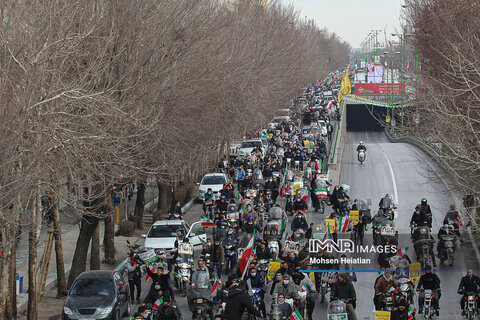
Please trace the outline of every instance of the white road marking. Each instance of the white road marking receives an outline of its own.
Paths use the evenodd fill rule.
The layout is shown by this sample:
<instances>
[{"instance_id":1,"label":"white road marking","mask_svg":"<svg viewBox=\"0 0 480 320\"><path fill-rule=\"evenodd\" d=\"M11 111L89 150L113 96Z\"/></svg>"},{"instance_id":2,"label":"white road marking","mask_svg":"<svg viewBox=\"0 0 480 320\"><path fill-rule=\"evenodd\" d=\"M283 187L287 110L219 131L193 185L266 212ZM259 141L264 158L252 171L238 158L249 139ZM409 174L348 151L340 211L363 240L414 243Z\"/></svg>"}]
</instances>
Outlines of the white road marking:
<instances>
[{"instance_id":1,"label":"white road marking","mask_svg":"<svg viewBox=\"0 0 480 320\"><path fill-rule=\"evenodd\" d=\"M394 203L398 204L399 202L399 201L396 182L395 177L392 166L385 152L382 150L384 156L387 162L390 172L393 184L394 194Z\"/></svg>"}]
</instances>

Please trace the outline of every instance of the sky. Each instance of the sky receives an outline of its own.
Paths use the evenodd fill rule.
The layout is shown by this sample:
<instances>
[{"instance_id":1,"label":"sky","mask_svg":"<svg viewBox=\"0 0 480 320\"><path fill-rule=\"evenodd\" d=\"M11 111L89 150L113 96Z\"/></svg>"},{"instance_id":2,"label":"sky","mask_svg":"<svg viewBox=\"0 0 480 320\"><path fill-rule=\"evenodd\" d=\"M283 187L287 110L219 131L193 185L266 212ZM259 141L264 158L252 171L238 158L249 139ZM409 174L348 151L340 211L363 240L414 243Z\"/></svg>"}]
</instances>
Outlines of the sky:
<instances>
[{"instance_id":1,"label":"sky","mask_svg":"<svg viewBox=\"0 0 480 320\"><path fill-rule=\"evenodd\" d=\"M306 17L309 19L314 19L317 26L321 28L326 27L330 32L334 32L347 42L354 48L359 48L363 41L372 30L382 30L381 35L379 33L379 42L385 40L384 29L386 32L388 41L392 39L391 33L395 32L400 30L400 16L402 0L280 0L281 3L288 4L292 4L300 13L300 17Z\"/></svg>"}]
</instances>

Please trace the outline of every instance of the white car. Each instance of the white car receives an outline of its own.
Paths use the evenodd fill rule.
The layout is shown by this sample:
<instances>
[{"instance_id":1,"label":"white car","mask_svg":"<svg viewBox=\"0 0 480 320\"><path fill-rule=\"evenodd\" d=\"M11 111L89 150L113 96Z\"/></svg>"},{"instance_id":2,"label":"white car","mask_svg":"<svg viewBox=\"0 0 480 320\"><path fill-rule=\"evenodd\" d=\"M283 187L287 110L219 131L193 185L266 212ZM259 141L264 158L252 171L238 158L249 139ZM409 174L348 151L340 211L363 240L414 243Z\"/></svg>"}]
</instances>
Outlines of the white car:
<instances>
[{"instance_id":1,"label":"white car","mask_svg":"<svg viewBox=\"0 0 480 320\"><path fill-rule=\"evenodd\" d=\"M319 126L319 130L320 132L323 136L327 136L327 125L325 121L321 120L319 121L318 122Z\"/></svg>"},{"instance_id":2,"label":"white car","mask_svg":"<svg viewBox=\"0 0 480 320\"><path fill-rule=\"evenodd\" d=\"M239 151L239 156L244 158L247 154L251 154L256 147L260 148L263 157L265 154L265 150L263 141L259 138L257 139L252 139L244 141L242 143L241 147Z\"/></svg>"},{"instance_id":3,"label":"white car","mask_svg":"<svg viewBox=\"0 0 480 320\"><path fill-rule=\"evenodd\" d=\"M205 175L199 185L199 189L197 195L197 201L203 201L205 192L206 193L209 187L211 188L215 196L215 200L217 200L221 197L219 191L223 189L224 185L230 180L224 173L211 173ZM240 148L239 153L241 157L241 150Z\"/></svg>"},{"instance_id":4,"label":"white car","mask_svg":"<svg viewBox=\"0 0 480 320\"><path fill-rule=\"evenodd\" d=\"M177 235L178 231L180 231L189 238L190 243L193 245L194 249L202 249L202 241L206 244L207 235L211 235L213 232L213 227L202 227L200 221L193 223L191 226L183 220L159 220L154 223L147 234L143 234L142 236L145 240L144 247L147 248L160 249L172 254L172 252Z\"/></svg>"}]
</instances>

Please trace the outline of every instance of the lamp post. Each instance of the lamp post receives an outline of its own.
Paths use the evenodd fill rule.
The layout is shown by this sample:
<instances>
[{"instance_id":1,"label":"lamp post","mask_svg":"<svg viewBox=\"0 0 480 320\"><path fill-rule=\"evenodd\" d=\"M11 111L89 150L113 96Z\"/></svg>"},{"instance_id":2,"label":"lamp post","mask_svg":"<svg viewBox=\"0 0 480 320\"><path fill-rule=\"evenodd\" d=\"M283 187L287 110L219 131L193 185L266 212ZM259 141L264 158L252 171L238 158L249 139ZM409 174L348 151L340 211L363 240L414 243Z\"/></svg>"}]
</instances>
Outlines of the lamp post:
<instances>
[{"instance_id":1,"label":"lamp post","mask_svg":"<svg viewBox=\"0 0 480 320\"><path fill-rule=\"evenodd\" d=\"M400 84L401 104L401 125L402 135L403 133L403 129L404 129L403 125L404 107L404 85L403 76L404 72L403 71L404 65L403 44L405 35L403 34L396 34L392 33L392 36L398 36L400 39L400 53L401 57L400 78Z\"/></svg>"}]
</instances>

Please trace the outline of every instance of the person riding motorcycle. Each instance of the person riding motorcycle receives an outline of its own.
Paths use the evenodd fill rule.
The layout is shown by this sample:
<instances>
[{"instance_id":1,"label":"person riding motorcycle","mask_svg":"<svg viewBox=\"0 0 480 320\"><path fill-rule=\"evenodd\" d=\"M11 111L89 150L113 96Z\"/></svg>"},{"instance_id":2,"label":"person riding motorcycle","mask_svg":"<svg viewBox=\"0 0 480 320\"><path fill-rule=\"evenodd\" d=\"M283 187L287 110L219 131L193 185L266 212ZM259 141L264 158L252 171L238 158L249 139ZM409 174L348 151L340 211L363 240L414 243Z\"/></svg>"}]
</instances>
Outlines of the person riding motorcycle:
<instances>
[{"instance_id":1,"label":"person riding motorcycle","mask_svg":"<svg viewBox=\"0 0 480 320\"><path fill-rule=\"evenodd\" d=\"M438 234L437 235L438 240L437 245L437 254L440 255L440 254L442 251L442 250L446 249L444 241L441 236L448 235L456 236L456 233L449 228L449 225L447 220L444 220L443 225L439 230Z\"/></svg>"},{"instance_id":2,"label":"person riding motorcycle","mask_svg":"<svg viewBox=\"0 0 480 320\"><path fill-rule=\"evenodd\" d=\"M447 225L448 224L452 224L454 228L454 231L457 237L461 240L460 227L461 223L460 216L454 205L452 203L449 208L444 219L444 225L446 220Z\"/></svg>"},{"instance_id":3,"label":"person riding motorcycle","mask_svg":"<svg viewBox=\"0 0 480 320\"><path fill-rule=\"evenodd\" d=\"M416 292L420 292L418 297L419 311L420 314L423 313L424 295L423 290L432 290L433 293L432 298L432 307L437 310L437 316L439 316L439 312L438 308L439 306L439 302L441 295L440 281L439 277L435 274L431 272L432 270L431 266L426 265L424 269L424 274L420 278L417 284Z\"/></svg>"},{"instance_id":4,"label":"person riding motorcycle","mask_svg":"<svg viewBox=\"0 0 480 320\"><path fill-rule=\"evenodd\" d=\"M275 203L279 193L278 188L278 183L275 181L274 180L271 176L265 184L265 190L270 190L272 193L272 199Z\"/></svg>"},{"instance_id":5,"label":"person riding motorcycle","mask_svg":"<svg viewBox=\"0 0 480 320\"><path fill-rule=\"evenodd\" d=\"M208 211L208 216L211 220L212 219L213 211L213 207L215 203L215 196L211 188L208 188L206 193L204 194L203 205L204 213L206 213L206 215Z\"/></svg>"},{"instance_id":6,"label":"person riding motorcycle","mask_svg":"<svg viewBox=\"0 0 480 320\"><path fill-rule=\"evenodd\" d=\"M428 243L429 247L429 251L434 267L437 267L435 254L433 248L434 240L430 233L430 232L427 226L423 225L424 226L418 227L416 228L412 236L412 241L414 245L415 255L416 253L416 259L418 260L421 252L421 248L422 244L420 240L431 240L431 243Z\"/></svg>"},{"instance_id":7,"label":"person riding motorcycle","mask_svg":"<svg viewBox=\"0 0 480 320\"><path fill-rule=\"evenodd\" d=\"M235 195L233 190L232 189L230 184L226 184L224 188L221 190L220 191L221 196L223 196L225 197L225 201L228 202L233 199L235 199Z\"/></svg>"},{"instance_id":8,"label":"person riding motorcycle","mask_svg":"<svg viewBox=\"0 0 480 320\"><path fill-rule=\"evenodd\" d=\"M417 205L413 214L412 215L410 222L410 226L415 226L413 225L420 226L429 226L430 228L430 219L428 215L423 211L421 210L421 206Z\"/></svg>"},{"instance_id":9,"label":"person riding motorcycle","mask_svg":"<svg viewBox=\"0 0 480 320\"><path fill-rule=\"evenodd\" d=\"M298 193L295 197L295 200L293 204L293 211L306 211L308 210L308 206L305 201L304 202L299 194Z\"/></svg>"},{"instance_id":10,"label":"person riding motorcycle","mask_svg":"<svg viewBox=\"0 0 480 320\"><path fill-rule=\"evenodd\" d=\"M150 267L147 267L147 272L152 280L152 284L148 293L144 300L145 304L151 303L153 304L162 291L163 295L169 292L171 299L175 300L173 289L171 284L170 277L168 273L165 274L162 267L158 267L155 273L150 270Z\"/></svg>"},{"instance_id":11,"label":"person riding motorcycle","mask_svg":"<svg viewBox=\"0 0 480 320\"><path fill-rule=\"evenodd\" d=\"M265 242L262 241L259 245L256 250L257 260L271 260L272 258L271 252L270 251L266 246Z\"/></svg>"},{"instance_id":12,"label":"person riding motorcycle","mask_svg":"<svg viewBox=\"0 0 480 320\"><path fill-rule=\"evenodd\" d=\"M154 318L156 320L178 320L183 319L180 311L175 305L171 305L171 302L170 297L166 296L164 298L163 296L163 301L161 306L158 310Z\"/></svg>"},{"instance_id":13,"label":"person riding motorcycle","mask_svg":"<svg viewBox=\"0 0 480 320\"><path fill-rule=\"evenodd\" d=\"M475 298L477 302L479 298L478 294L480 285L480 277L473 274L472 268L468 268L466 276L462 277L457 292L462 295L463 295L460 301L461 308L463 317L465 314L465 305L467 298L467 293L471 292L475 293Z\"/></svg>"},{"instance_id":14,"label":"person riding motorcycle","mask_svg":"<svg viewBox=\"0 0 480 320\"><path fill-rule=\"evenodd\" d=\"M250 296L254 295L253 294L252 292L252 288L256 288L260 289L259 293L258 293L262 299L261 304L261 310L262 314L266 314L265 302L264 301L266 288L265 287L265 282L261 275L257 272L256 268L252 267L254 268L250 268L249 273L245 278L249 291L248 291Z\"/></svg>"},{"instance_id":15,"label":"person riding motorcycle","mask_svg":"<svg viewBox=\"0 0 480 320\"><path fill-rule=\"evenodd\" d=\"M287 273L292 274L293 274L293 272L300 263L301 262L295 252L292 251L288 252L289 253L285 255L286 251L287 252L285 248L282 248L282 253L279 258L287 263L288 267Z\"/></svg>"},{"instance_id":16,"label":"person riding motorcycle","mask_svg":"<svg viewBox=\"0 0 480 320\"><path fill-rule=\"evenodd\" d=\"M432 213L432 212L429 204L427 204L427 200L426 198L422 198L421 200L420 209L422 212L428 215L430 219L429 220L429 226L431 229Z\"/></svg>"},{"instance_id":17,"label":"person riding motorcycle","mask_svg":"<svg viewBox=\"0 0 480 320\"><path fill-rule=\"evenodd\" d=\"M245 223L247 223L250 216L252 216L254 224L256 224L258 220L258 214L257 212L253 210L252 205L251 203L248 203L245 208L242 215L242 221Z\"/></svg>"},{"instance_id":18,"label":"person riding motorcycle","mask_svg":"<svg viewBox=\"0 0 480 320\"><path fill-rule=\"evenodd\" d=\"M300 151L297 151L293 159L293 161L299 161L299 170L302 171L303 171L303 161L304 159Z\"/></svg>"},{"instance_id":19,"label":"person riding motorcycle","mask_svg":"<svg viewBox=\"0 0 480 320\"><path fill-rule=\"evenodd\" d=\"M299 229L301 229L306 232L308 228L308 224L305 217L301 212L297 213L291 224L291 228L292 232L294 232Z\"/></svg>"},{"instance_id":20,"label":"person riding motorcycle","mask_svg":"<svg viewBox=\"0 0 480 320\"><path fill-rule=\"evenodd\" d=\"M242 230L247 233L249 234L253 234L254 230L257 229L258 231L258 228L254 221L254 220L253 216L249 216L247 219L247 222L243 224Z\"/></svg>"},{"instance_id":21,"label":"person riding motorcycle","mask_svg":"<svg viewBox=\"0 0 480 320\"><path fill-rule=\"evenodd\" d=\"M355 320L357 319L355 311L356 303L356 293L353 285L348 279L348 273L340 273L337 282L334 283L331 290L331 296L330 301L336 300L338 299L346 301L348 318L350 320Z\"/></svg>"},{"instance_id":22,"label":"person riding motorcycle","mask_svg":"<svg viewBox=\"0 0 480 320\"><path fill-rule=\"evenodd\" d=\"M307 293L306 298L307 308L308 310L307 315L307 319L311 319L315 308L315 297L316 289L314 283L310 279L310 278L303 273L299 273L299 268L301 267L297 267L292 276L292 280L296 287L298 291Z\"/></svg>"},{"instance_id":23,"label":"person riding motorcycle","mask_svg":"<svg viewBox=\"0 0 480 320\"><path fill-rule=\"evenodd\" d=\"M284 320L284 319L288 319L290 315L291 315L293 311L291 305L286 302L285 301L285 295L283 294L278 294L277 302L279 315L279 319Z\"/></svg>"},{"instance_id":24,"label":"person riding motorcycle","mask_svg":"<svg viewBox=\"0 0 480 320\"><path fill-rule=\"evenodd\" d=\"M223 320L241 320L245 309L247 309L248 313L254 315L254 316L263 318L263 314L258 310L254 306L251 301L247 293L248 288L245 283L240 283L239 285L231 288L227 295L225 311L223 315Z\"/></svg>"},{"instance_id":25,"label":"person riding motorcycle","mask_svg":"<svg viewBox=\"0 0 480 320\"><path fill-rule=\"evenodd\" d=\"M398 283L396 280L392 275L390 271L385 271L382 278L378 279L378 280L375 286L375 300L374 298L375 306L376 310L381 310L383 306L384 302L385 295L387 294L390 287L393 287L398 290L399 286L398 287Z\"/></svg>"},{"instance_id":26,"label":"person riding motorcycle","mask_svg":"<svg viewBox=\"0 0 480 320\"><path fill-rule=\"evenodd\" d=\"M228 202L226 201L226 197L223 195L220 196L220 201L217 202L217 207L219 212L221 213L225 213L227 210Z\"/></svg>"},{"instance_id":27,"label":"person riding motorcycle","mask_svg":"<svg viewBox=\"0 0 480 320\"><path fill-rule=\"evenodd\" d=\"M360 141L360 143L357 147L356 151L359 152L361 150L365 151L365 153L367 149L366 147L363 143L363 141Z\"/></svg>"},{"instance_id":28,"label":"person riding motorcycle","mask_svg":"<svg viewBox=\"0 0 480 320\"><path fill-rule=\"evenodd\" d=\"M392 310L391 315L391 320L401 320L414 319L409 317L409 306L407 302L408 301L403 300L401 301L400 301L397 307Z\"/></svg>"},{"instance_id":29,"label":"person riding motorcycle","mask_svg":"<svg viewBox=\"0 0 480 320\"><path fill-rule=\"evenodd\" d=\"M182 208L180 202L181 201L176 201L174 205L168 210L168 214L169 214L168 220L179 219L183 219L183 215Z\"/></svg>"},{"instance_id":30,"label":"person riding motorcycle","mask_svg":"<svg viewBox=\"0 0 480 320\"><path fill-rule=\"evenodd\" d=\"M343 212L343 208L342 206L345 201L350 200L350 198L345 192L342 186L340 186L336 192L337 206L336 208L339 213Z\"/></svg>"},{"instance_id":31,"label":"person riding motorcycle","mask_svg":"<svg viewBox=\"0 0 480 320\"><path fill-rule=\"evenodd\" d=\"M291 278L289 274L287 273L283 275L283 281L277 284L273 292L273 295L277 295L282 294L285 296L285 299L292 299L298 301L298 308L303 309L303 301L301 301L301 297L298 291L293 282L291 282Z\"/></svg>"}]
</instances>

